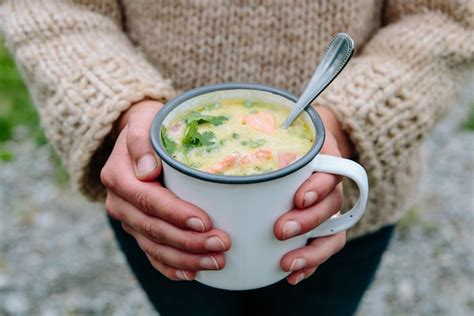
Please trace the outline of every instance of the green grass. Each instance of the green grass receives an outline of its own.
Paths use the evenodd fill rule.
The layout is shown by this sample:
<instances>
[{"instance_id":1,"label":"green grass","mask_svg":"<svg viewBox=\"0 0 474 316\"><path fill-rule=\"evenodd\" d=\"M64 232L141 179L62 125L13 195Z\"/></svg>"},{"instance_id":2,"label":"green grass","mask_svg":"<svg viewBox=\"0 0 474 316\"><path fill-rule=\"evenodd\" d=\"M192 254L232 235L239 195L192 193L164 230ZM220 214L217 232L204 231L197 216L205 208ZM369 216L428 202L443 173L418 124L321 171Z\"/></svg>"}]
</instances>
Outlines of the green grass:
<instances>
[{"instance_id":1,"label":"green grass","mask_svg":"<svg viewBox=\"0 0 474 316\"><path fill-rule=\"evenodd\" d=\"M472 131L474 131L474 100L472 100L469 105L469 113L467 118L463 125L463 128Z\"/></svg>"},{"instance_id":2,"label":"green grass","mask_svg":"<svg viewBox=\"0 0 474 316\"><path fill-rule=\"evenodd\" d=\"M40 127L38 116L33 106L26 87L16 67L14 62L3 44L4 42L0 36L0 43L2 43L0 47L0 144L11 139L14 133L14 128L19 125L25 126L28 132L28 136L34 139L38 145L42 145L46 144L46 139Z\"/></svg>"},{"instance_id":3,"label":"green grass","mask_svg":"<svg viewBox=\"0 0 474 316\"><path fill-rule=\"evenodd\" d=\"M407 239L408 236L413 226L415 226L418 222L419 224L419 212L418 207L414 206L406 212L406 213L401 219L397 225L397 229L399 233L400 238L403 239Z\"/></svg>"},{"instance_id":4,"label":"green grass","mask_svg":"<svg viewBox=\"0 0 474 316\"><path fill-rule=\"evenodd\" d=\"M31 100L27 89L13 60L5 46L3 38L0 33L0 162L9 162L15 159L14 154L11 152L9 142L15 138L15 129L20 126L26 129L26 136L34 141L37 146L43 146L47 144L47 140L40 125L39 118ZM51 158L52 162L55 167L55 178L59 184L67 183L67 175L62 166L59 159L51 148Z\"/></svg>"}]
</instances>

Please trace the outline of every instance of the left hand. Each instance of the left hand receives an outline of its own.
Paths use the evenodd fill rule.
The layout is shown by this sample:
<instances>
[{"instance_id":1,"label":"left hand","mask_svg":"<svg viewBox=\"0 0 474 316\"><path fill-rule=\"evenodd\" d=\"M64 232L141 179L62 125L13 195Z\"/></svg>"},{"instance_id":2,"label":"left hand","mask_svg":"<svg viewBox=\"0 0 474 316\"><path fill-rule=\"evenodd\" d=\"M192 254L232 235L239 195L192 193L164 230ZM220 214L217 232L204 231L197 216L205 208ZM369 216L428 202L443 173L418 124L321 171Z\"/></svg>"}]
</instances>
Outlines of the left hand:
<instances>
[{"instance_id":1,"label":"left hand","mask_svg":"<svg viewBox=\"0 0 474 316\"><path fill-rule=\"evenodd\" d=\"M296 208L282 215L276 222L274 226L274 234L279 240L283 240L306 233L339 212L342 205L342 177L337 175L321 173L315 173L302 184L295 195L294 202ZM292 251L284 255L280 262L282 271L293 271L287 278L289 283L295 285L304 279L312 275L319 266L344 247L346 240L346 231L334 235L313 239L304 247ZM320 153L341 157L347 157L352 155L353 149L352 145L342 129L333 112L328 109L316 107L325 125L326 138Z\"/></svg>"}]
</instances>

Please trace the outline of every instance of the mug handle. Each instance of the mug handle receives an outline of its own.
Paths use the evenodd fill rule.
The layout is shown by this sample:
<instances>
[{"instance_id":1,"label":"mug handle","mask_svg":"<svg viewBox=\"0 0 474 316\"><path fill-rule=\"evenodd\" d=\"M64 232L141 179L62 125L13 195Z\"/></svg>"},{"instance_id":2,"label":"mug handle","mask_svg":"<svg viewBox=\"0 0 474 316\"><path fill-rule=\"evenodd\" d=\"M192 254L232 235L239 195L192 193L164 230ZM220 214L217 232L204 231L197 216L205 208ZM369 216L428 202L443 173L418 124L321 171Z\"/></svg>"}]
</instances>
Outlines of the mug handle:
<instances>
[{"instance_id":1,"label":"mug handle","mask_svg":"<svg viewBox=\"0 0 474 316\"><path fill-rule=\"evenodd\" d=\"M359 198L354 207L347 212L339 216L331 218L327 220L305 235L309 238L313 238L331 235L345 230L353 226L361 217L364 213L368 197L368 181L367 174L363 167L357 163L351 160L333 156L318 154L310 164L314 172L322 172L340 175L348 177L355 182L359 190Z\"/></svg>"}]
</instances>

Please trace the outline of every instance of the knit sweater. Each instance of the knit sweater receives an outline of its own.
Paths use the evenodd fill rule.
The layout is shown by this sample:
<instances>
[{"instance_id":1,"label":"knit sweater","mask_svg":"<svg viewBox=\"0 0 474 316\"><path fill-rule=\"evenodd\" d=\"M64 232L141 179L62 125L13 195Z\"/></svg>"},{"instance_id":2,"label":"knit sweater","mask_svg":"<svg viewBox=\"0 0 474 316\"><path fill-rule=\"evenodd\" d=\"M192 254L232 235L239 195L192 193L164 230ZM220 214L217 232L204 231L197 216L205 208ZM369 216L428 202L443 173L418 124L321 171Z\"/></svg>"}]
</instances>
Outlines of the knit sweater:
<instances>
[{"instance_id":1,"label":"knit sweater","mask_svg":"<svg viewBox=\"0 0 474 316\"><path fill-rule=\"evenodd\" d=\"M58 153L77 187L89 198L98 200L104 197L105 191L98 175L112 148L111 129L118 117L134 103L147 98L165 102L180 92L206 84L231 81L256 82L282 88L298 95L310 77L331 38L338 32L346 32L353 37L358 48L355 56L344 71L317 100L316 104L326 106L333 110L354 144L357 153L356 160L364 166L369 175L370 191L366 214L349 233L351 237L364 234L400 219L415 193L421 167L420 146L435 124L452 105L467 71L472 68L474 57L473 31L474 7L470 0L388 0L356 0L352 1L320 0L221 0L217 1L195 0L75 0L0 0L0 28L27 84L49 141ZM357 190L349 183L345 184L345 204L352 205L357 197Z\"/></svg>"}]
</instances>

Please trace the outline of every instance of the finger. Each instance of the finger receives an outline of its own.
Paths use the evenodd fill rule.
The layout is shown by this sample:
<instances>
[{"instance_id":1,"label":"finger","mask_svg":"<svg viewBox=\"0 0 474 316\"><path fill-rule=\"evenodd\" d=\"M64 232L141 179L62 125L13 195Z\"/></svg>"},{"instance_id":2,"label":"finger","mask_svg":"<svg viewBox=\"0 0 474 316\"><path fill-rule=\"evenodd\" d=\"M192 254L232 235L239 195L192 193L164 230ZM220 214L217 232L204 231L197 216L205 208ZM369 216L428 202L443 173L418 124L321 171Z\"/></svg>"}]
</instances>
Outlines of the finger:
<instances>
[{"instance_id":1,"label":"finger","mask_svg":"<svg viewBox=\"0 0 474 316\"><path fill-rule=\"evenodd\" d=\"M291 210L280 217L276 222L274 226L274 233L277 239L284 240L310 231L328 219L339 211L342 205L342 186L334 190L324 199L320 202L310 207L303 210L295 209Z\"/></svg>"},{"instance_id":2,"label":"finger","mask_svg":"<svg viewBox=\"0 0 474 316\"><path fill-rule=\"evenodd\" d=\"M191 281L195 279L197 273L194 271L189 271L177 269L155 260L154 258L148 255L147 256L147 257L154 268L164 275L166 277L172 280L189 281Z\"/></svg>"},{"instance_id":3,"label":"finger","mask_svg":"<svg viewBox=\"0 0 474 316\"><path fill-rule=\"evenodd\" d=\"M132 205L111 192L109 196L110 201L107 203L107 207L114 218L119 217L119 220L147 237L157 243L168 245L188 252L197 253L206 253L212 251L218 251L220 252L229 250L231 246L231 242L229 236L221 230L213 229L203 233L180 229L160 219L148 216L137 209Z\"/></svg>"},{"instance_id":4,"label":"finger","mask_svg":"<svg viewBox=\"0 0 474 316\"><path fill-rule=\"evenodd\" d=\"M196 276L196 272L177 269L173 267L167 265L154 259L154 258L146 253L145 254L154 268L160 272L166 277L172 280L184 280L189 281L193 280ZM122 224L123 229L129 234L133 236L137 234L133 229L126 225Z\"/></svg>"},{"instance_id":5,"label":"finger","mask_svg":"<svg viewBox=\"0 0 474 316\"><path fill-rule=\"evenodd\" d=\"M339 251L344 247L346 240L346 232L344 231L333 235L314 239L311 243L304 247L292 251L284 255L280 262L281 267L283 271L298 271L304 268L313 268L318 266L325 262L330 257Z\"/></svg>"},{"instance_id":6,"label":"finger","mask_svg":"<svg viewBox=\"0 0 474 316\"><path fill-rule=\"evenodd\" d=\"M300 187L295 195L294 202L296 207L300 209L306 208L324 199L327 195L331 193L334 189L342 180L342 176L324 173L315 173L308 178Z\"/></svg>"},{"instance_id":7,"label":"finger","mask_svg":"<svg viewBox=\"0 0 474 316\"><path fill-rule=\"evenodd\" d=\"M205 270L221 270L225 265L225 256L221 253L210 253L205 255L191 254L169 246L155 243L148 239L141 234L135 231L130 227L124 224L124 229L132 235L137 241L142 250L157 261L169 266L182 270L196 271Z\"/></svg>"},{"instance_id":8,"label":"finger","mask_svg":"<svg viewBox=\"0 0 474 316\"><path fill-rule=\"evenodd\" d=\"M139 111L134 112L130 117L127 124L128 128L126 143L130 157L133 162L134 170L137 178L143 181L152 181L158 177L161 171L161 161L155 153L152 147L150 137L150 133L152 121L160 107L151 105L151 106L142 107Z\"/></svg>"},{"instance_id":9,"label":"finger","mask_svg":"<svg viewBox=\"0 0 474 316\"><path fill-rule=\"evenodd\" d=\"M335 175L326 173L315 173L302 184L295 195L294 200L296 207L301 209L310 206L326 197L343 178L339 175ZM336 141L332 135L329 132L326 136L324 144L321 153L334 156L340 157L341 155Z\"/></svg>"},{"instance_id":10,"label":"finger","mask_svg":"<svg viewBox=\"0 0 474 316\"><path fill-rule=\"evenodd\" d=\"M101 181L107 187L108 191L114 193L123 199L130 202L141 211L151 216L160 218L178 227L203 232L209 230L212 226L210 218L204 211L197 207L180 199L157 182L143 182L136 179L131 161L127 151L125 141L126 134L123 131L119 136L115 146L106 164L101 172ZM128 125L124 130L128 130Z\"/></svg>"},{"instance_id":11,"label":"finger","mask_svg":"<svg viewBox=\"0 0 474 316\"><path fill-rule=\"evenodd\" d=\"M290 284L295 285L299 283L303 280L308 278L316 271L317 267L312 267L314 268L308 268L293 272L288 276L287 275L287 280Z\"/></svg>"}]
</instances>

